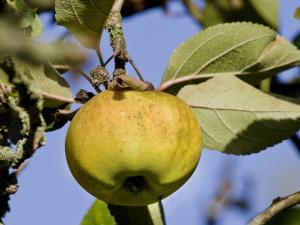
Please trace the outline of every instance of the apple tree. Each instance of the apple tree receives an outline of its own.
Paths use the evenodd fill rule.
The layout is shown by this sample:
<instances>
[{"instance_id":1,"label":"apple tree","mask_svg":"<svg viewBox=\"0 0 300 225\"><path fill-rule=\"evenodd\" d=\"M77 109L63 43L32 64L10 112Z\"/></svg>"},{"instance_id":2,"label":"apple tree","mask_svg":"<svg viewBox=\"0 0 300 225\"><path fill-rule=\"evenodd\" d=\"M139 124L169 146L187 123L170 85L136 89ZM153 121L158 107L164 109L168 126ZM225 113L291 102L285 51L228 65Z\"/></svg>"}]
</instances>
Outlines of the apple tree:
<instances>
[{"instance_id":1,"label":"apple tree","mask_svg":"<svg viewBox=\"0 0 300 225\"><path fill-rule=\"evenodd\" d=\"M290 138L300 150L300 141L296 133L300 127L299 84L295 81L283 84L278 78L278 73L300 65L299 41L293 44L278 34L278 0L204 0L204 6L193 0L180 0L186 12L202 29L175 49L161 78L161 84L157 87L145 79L126 47L121 20L135 14L141 14L152 8L159 7L169 14L168 4L174 0L43 0L0 0L0 219L10 210L9 203L10 196L18 191L18 175L30 157L42 146L46 144L45 136L47 132L58 130L71 120L71 124L66 138L66 152L69 166L74 176L87 191L98 198L83 219L82 225L162 225L166 224L161 200L175 191L191 176L200 158L202 149L218 151L222 154L232 154L241 156L257 153ZM300 192L286 197L275 199L271 206L254 218L249 218L249 225L282 224L296 215L299 210L293 207L300 203ZM66 27L68 31L53 43L41 43L36 40L45 28L38 15L44 11L53 16L53 25ZM82 89L72 94L70 86L63 76L67 71L83 76L91 85L93 92ZM103 57L100 46L103 32L108 32L111 46L111 56L107 59ZM93 51L98 57L98 65L90 71L84 71L83 66L87 61L87 51ZM127 74L126 65L132 66L136 74ZM300 18L299 9L295 9L295 17ZM113 70L108 69L108 64L113 64ZM73 104L79 104L80 108L74 108ZM287 208L290 214L283 214ZM71 42L67 37L72 36Z\"/></svg>"}]
</instances>

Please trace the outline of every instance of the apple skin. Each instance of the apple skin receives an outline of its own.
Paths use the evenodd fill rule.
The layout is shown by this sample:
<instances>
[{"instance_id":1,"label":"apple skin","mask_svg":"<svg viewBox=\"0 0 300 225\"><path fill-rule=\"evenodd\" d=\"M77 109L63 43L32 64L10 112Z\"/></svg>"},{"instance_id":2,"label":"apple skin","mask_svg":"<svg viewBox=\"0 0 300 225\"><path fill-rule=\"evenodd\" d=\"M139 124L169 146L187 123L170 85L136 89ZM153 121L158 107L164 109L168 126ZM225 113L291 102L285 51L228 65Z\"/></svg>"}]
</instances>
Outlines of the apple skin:
<instances>
[{"instance_id":1,"label":"apple skin","mask_svg":"<svg viewBox=\"0 0 300 225\"><path fill-rule=\"evenodd\" d=\"M198 121L189 106L177 97L163 92L149 91L142 92L136 91L105 91L94 97L83 106L74 117L68 130L66 140L66 156L69 167L74 177L83 188L99 199L111 204L136 206L152 204L173 193L187 181L197 166L201 153L201 132Z\"/></svg>"}]
</instances>

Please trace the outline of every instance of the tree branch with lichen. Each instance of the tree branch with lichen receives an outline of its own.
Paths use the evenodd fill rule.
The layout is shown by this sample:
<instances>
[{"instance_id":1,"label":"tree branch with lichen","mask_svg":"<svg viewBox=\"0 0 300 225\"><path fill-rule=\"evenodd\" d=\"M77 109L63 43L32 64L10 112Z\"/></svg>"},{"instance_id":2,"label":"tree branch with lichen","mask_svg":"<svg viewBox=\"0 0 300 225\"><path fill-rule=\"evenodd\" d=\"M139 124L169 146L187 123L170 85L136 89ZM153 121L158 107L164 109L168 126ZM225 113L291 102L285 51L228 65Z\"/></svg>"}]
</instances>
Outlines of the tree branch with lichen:
<instances>
[{"instance_id":1,"label":"tree branch with lichen","mask_svg":"<svg viewBox=\"0 0 300 225\"><path fill-rule=\"evenodd\" d=\"M117 69L121 69L125 70L125 65L128 60L127 59L127 55L126 44L122 28L122 20L121 11L124 0L116 0L114 5L108 17L107 21L106 26L105 26L110 35L110 40L112 48L113 48L115 61L115 68Z\"/></svg>"},{"instance_id":2,"label":"tree branch with lichen","mask_svg":"<svg viewBox=\"0 0 300 225\"><path fill-rule=\"evenodd\" d=\"M286 197L274 199L270 207L268 208L258 215L253 219L252 219L248 225L262 225L269 221L272 218L279 213L284 210L292 207L298 205L296 204L300 204L300 192L296 192L296 193L290 195Z\"/></svg>"},{"instance_id":3,"label":"tree branch with lichen","mask_svg":"<svg viewBox=\"0 0 300 225\"><path fill-rule=\"evenodd\" d=\"M128 61L131 64L141 80L144 80L133 60L129 55L126 48L126 43L122 27L122 19L121 12L124 1L125 0L116 0L114 5L110 13L106 24L106 28L110 35L110 40L114 53L113 55L115 60L115 70L120 69L125 70L125 65Z\"/></svg>"},{"instance_id":4,"label":"tree branch with lichen","mask_svg":"<svg viewBox=\"0 0 300 225\"><path fill-rule=\"evenodd\" d=\"M30 79L26 75L24 71L20 69L16 70L16 62L10 57L1 60L1 67L8 76L10 82L14 88L14 92L3 84L0 85L0 102L1 116L4 116L5 120L2 120L0 131L0 218L2 218L9 209L8 203L10 194L14 194L17 190L17 172L26 159L30 158L34 154L36 150L44 144L44 133L46 125L43 117L42 116L43 98L42 94L38 92L32 84ZM11 126L12 124L19 125L20 129L15 129L13 134L10 133ZM17 171L10 173L11 168Z\"/></svg>"}]
</instances>

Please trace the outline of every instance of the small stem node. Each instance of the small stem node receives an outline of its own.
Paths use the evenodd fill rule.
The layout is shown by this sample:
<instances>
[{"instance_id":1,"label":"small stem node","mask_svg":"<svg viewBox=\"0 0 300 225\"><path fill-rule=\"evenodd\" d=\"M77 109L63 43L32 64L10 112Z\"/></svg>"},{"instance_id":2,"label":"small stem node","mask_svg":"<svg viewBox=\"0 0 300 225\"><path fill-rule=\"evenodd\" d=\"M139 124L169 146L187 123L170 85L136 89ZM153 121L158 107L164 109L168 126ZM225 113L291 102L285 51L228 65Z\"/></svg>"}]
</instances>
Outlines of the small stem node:
<instances>
[{"instance_id":1,"label":"small stem node","mask_svg":"<svg viewBox=\"0 0 300 225\"><path fill-rule=\"evenodd\" d=\"M88 92L83 89L80 89L78 93L77 92L75 100L83 104L90 100L93 96L94 98L94 94L92 92Z\"/></svg>"},{"instance_id":2,"label":"small stem node","mask_svg":"<svg viewBox=\"0 0 300 225\"><path fill-rule=\"evenodd\" d=\"M110 84L109 82L108 90L116 91L123 90L132 90L143 91L154 90L154 88L153 84L147 81L142 81L135 78L134 77L123 74L124 75L120 75L114 79Z\"/></svg>"}]
</instances>

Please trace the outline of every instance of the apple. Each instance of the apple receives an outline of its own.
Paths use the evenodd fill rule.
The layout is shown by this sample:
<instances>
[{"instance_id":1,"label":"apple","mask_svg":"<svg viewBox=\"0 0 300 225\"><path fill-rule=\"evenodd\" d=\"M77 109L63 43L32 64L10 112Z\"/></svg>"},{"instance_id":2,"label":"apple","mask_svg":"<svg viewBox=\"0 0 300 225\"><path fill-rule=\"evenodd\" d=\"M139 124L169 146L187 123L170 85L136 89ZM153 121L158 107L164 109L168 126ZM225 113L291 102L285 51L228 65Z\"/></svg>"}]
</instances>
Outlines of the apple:
<instances>
[{"instance_id":1,"label":"apple","mask_svg":"<svg viewBox=\"0 0 300 225\"><path fill-rule=\"evenodd\" d=\"M201 134L199 124L191 108L178 98L166 93L154 91L104 91L91 99L80 109L73 119L68 130L66 140L66 156L69 167L74 177L83 188L96 197L110 204L135 206L151 204L158 201L174 192L186 182L192 174L196 167L200 158L201 150Z\"/></svg>"}]
</instances>

